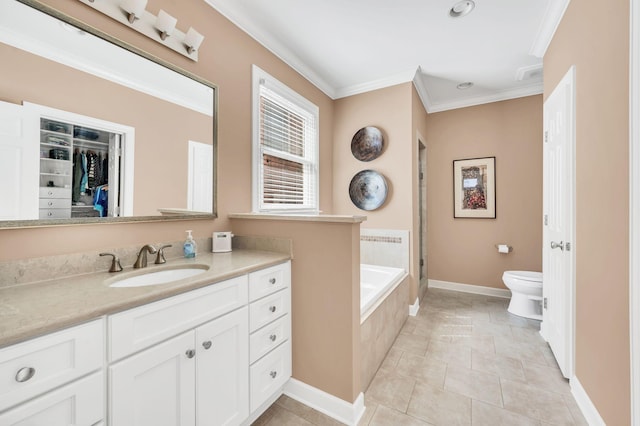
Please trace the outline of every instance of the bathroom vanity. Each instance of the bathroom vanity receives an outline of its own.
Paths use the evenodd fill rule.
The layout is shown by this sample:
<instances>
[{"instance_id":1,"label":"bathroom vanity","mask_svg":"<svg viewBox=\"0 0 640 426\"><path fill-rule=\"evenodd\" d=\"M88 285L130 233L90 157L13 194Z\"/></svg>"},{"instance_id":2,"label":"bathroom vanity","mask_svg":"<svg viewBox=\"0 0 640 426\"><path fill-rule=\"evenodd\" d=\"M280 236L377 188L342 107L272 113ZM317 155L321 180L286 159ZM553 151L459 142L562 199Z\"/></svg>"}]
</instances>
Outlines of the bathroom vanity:
<instances>
[{"instance_id":1,"label":"bathroom vanity","mask_svg":"<svg viewBox=\"0 0 640 426\"><path fill-rule=\"evenodd\" d=\"M198 263L208 262L210 269L205 273L169 284L136 288L110 288L107 272L0 290L5 309L13 309L15 327L0 330L0 424L74 425L230 425L249 424L281 395L283 386L291 376L290 262L285 254L237 251L223 254L205 254L197 258ZM66 314L58 292L83 280L84 305ZM35 304L49 311L29 324L28 307L19 305L31 295L16 296L19 287L24 287L24 292L41 294ZM49 324L41 322L48 314ZM26 339L31 333L39 336ZM71 327L60 326L75 322Z\"/></svg>"}]
</instances>

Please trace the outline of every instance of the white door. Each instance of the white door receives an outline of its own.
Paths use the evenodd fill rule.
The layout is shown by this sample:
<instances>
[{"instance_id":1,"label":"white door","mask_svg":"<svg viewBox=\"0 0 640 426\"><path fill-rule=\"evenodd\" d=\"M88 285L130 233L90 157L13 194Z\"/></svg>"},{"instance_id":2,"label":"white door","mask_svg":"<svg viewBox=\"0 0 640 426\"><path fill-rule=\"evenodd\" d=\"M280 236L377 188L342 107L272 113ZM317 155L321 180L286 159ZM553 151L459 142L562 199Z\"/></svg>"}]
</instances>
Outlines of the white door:
<instances>
[{"instance_id":1,"label":"white door","mask_svg":"<svg viewBox=\"0 0 640 426\"><path fill-rule=\"evenodd\" d=\"M199 142L189 141L188 174L187 207L189 210L201 212L212 212L213 204L213 146Z\"/></svg>"},{"instance_id":2,"label":"white door","mask_svg":"<svg viewBox=\"0 0 640 426\"><path fill-rule=\"evenodd\" d=\"M85 425L101 425L104 412L104 391L103 374L99 372L44 395L17 407L0 414L0 425L7 426L35 426L39 425L54 426Z\"/></svg>"},{"instance_id":3,"label":"white door","mask_svg":"<svg viewBox=\"0 0 640 426\"><path fill-rule=\"evenodd\" d=\"M574 345L574 307L575 303L574 268L574 201L575 169L574 164L575 138L575 69L573 66L563 78L544 104L544 133L543 212L544 216L543 237L543 321L541 327L541 335L548 341L564 377L571 377L573 373Z\"/></svg>"},{"instance_id":4,"label":"white door","mask_svg":"<svg viewBox=\"0 0 640 426\"><path fill-rule=\"evenodd\" d=\"M110 380L110 426L193 426L195 422L195 360L194 331L185 333L170 340L157 345L117 363L109 368Z\"/></svg>"},{"instance_id":5,"label":"white door","mask_svg":"<svg viewBox=\"0 0 640 426\"><path fill-rule=\"evenodd\" d=\"M0 220L19 220L38 219L39 211L39 151L39 142L37 133L39 126L36 116L23 106L4 102L0 102L0 181L12 183L8 185L0 185Z\"/></svg>"},{"instance_id":6,"label":"white door","mask_svg":"<svg viewBox=\"0 0 640 426\"><path fill-rule=\"evenodd\" d=\"M196 329L197 361L197 426L224 426L238 425L249 416L249 377L248 308L245 307L206 324Z\"/></svg>"}]
</instances>

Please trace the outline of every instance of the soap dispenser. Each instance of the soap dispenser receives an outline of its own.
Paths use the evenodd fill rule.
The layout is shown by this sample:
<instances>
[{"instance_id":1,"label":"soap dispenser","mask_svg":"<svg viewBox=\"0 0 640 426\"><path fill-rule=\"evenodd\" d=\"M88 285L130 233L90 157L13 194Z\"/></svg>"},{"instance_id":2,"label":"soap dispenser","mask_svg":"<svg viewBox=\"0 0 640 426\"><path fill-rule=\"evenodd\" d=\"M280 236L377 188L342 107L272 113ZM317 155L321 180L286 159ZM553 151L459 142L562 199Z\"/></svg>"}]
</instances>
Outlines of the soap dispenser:
<instances>
[{"instance_id":1,"label":"soap dispenser","mask_svg":"<svg viewBox=\"0 0 640 426\"><path fill-rule=\"evenodd\" d=\"M192 258L196 257L197 249L197 245L195 241L192 236L192 230L187 230L187 238L183 246L184 257L187 258Z\"/></svg>"}]
</instances>

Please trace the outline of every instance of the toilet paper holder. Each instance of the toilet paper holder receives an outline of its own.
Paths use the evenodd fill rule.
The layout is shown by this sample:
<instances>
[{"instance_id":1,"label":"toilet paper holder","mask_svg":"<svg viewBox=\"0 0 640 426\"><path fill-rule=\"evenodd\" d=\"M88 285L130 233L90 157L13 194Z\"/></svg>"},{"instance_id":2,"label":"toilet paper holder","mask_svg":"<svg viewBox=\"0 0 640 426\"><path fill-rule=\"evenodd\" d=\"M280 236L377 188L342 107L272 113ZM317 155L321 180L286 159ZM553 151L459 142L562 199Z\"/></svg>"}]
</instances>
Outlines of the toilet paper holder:
<instances>
[{"instance_id":1,"label":"toilet paper holder","mask_svg":"<svg viewBox=\"0 0 640 426\"><path fill-rule=\"evenodd\" d=\"M513 247L509 245L505 244L495 244L495 246L497 249L499 253L507 254L512 252L513 251Z\"/></svg>"}]
</instances>

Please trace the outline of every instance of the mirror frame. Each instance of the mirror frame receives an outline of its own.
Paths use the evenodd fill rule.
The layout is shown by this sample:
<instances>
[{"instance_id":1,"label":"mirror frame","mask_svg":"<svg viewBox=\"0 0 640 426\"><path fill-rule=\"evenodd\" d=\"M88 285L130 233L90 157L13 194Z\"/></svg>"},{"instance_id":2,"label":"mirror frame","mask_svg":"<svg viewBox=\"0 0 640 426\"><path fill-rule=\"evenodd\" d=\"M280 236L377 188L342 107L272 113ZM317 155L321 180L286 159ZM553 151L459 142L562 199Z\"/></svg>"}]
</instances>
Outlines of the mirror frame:
<instances>
[{"instance_id":1,"label":"mirror frame","mask_svg":"<svg viewBox=\"0 0 640 426\"><path fill-rule=\"evenodd\" d=\"M212 213L176 214L169 215L90 218L48 219L17 220L11 221L0 221L0 229L43 227L60 226L107 224L120 223L169 221L213 219L217 218L217 144L218 122L218 87L213 83L162 59L148 53L122 40L109 35L81 21L67 15L55 9L36 0L15 0L60 20L133 53L207 86L213 90L213 138L212 142L213 150L213 191L212 198L213 202Z\"/></svg>"}]
</instances>

